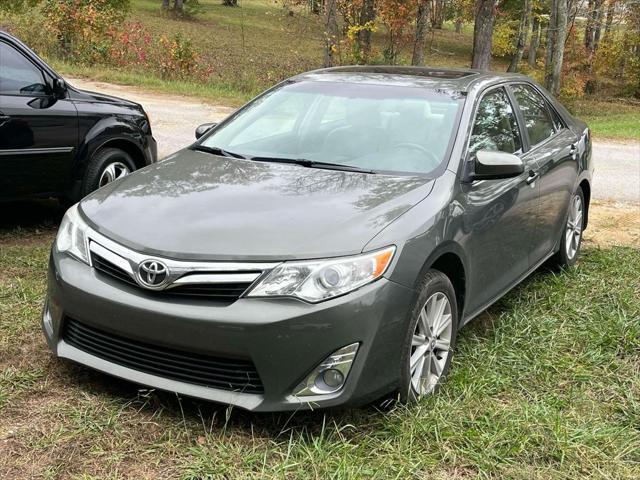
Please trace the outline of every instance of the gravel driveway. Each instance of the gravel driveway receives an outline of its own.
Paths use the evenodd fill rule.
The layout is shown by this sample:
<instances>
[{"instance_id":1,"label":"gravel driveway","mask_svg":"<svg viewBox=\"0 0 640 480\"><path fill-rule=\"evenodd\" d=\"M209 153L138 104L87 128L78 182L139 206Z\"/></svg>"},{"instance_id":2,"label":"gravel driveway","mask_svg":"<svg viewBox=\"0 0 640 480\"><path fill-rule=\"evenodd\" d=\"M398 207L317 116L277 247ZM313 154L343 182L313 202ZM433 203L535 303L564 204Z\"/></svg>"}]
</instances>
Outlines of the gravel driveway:
<instances>
[{"instance_id":1,"label":"gravel driveway","mask_svg":"<svg viewBox=\"0 0 640 480\"><path fill-rule=\"evenodd\" d=\"M150 117L155 138L158 142L159 154L161 158L191 143L194 139L194 129L202 123L219 121L232 112L232 108L209 104L190 97L169 95L145 91L139 88L77 79L69 79L70 83L80 88L123 97L142 104ZM594 144L594 156L595 166L593 199L640 203L640 142L628 143L601 142L597 140Z\"/></svg>"}]
</instances>

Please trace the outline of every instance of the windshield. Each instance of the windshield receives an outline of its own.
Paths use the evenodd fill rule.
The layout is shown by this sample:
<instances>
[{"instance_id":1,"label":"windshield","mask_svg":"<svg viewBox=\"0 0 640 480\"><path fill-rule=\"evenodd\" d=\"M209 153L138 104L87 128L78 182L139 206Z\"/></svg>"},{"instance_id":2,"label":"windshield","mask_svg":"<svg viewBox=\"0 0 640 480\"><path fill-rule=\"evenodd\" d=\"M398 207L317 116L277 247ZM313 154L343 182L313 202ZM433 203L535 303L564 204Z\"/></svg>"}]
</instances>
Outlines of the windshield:
<instances>
[{"instance_id":1,"label":"windshield","mask_svg":"<svg viewBox=\"0 0 640 480\"><path fill-rule=\"evenodd\" d=\"M427 174L438 168L444 161L462 103L460 95L421 88L386 85L308 81L287 84L268 93L247 106L232 119L219 127L200 144L206 148L217 149L246 157L259 157L264 160L273 159L302 159L313 162L327 162L367 170L404 172Z\"/></svg>"}]
</instances>

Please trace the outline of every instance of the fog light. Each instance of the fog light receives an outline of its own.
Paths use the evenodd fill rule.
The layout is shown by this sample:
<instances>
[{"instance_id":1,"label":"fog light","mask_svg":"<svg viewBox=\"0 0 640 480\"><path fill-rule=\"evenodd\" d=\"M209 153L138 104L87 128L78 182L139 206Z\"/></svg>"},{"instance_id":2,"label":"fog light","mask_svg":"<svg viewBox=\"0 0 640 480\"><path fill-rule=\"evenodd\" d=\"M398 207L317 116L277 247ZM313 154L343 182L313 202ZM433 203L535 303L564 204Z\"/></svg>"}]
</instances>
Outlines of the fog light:
<instances>
[{"instance_id":1,"label":"fog light","mask_svg":"<svg viewBox=\"0 0 640 480\"><path fill-rule=\"evenodd\" d=\"M325 385L331 388L338 388L342 385L344 381L344 377L342 373L336 369L332 368L322 372L322 376L321 377Z\"/></svg>"},{"instance_id":2,"label":"fog light","mask_svg":"<svg viewBox=\"0 0 640 480\"><path fill-rule=\"evenodd\" d=\"M309 376L302 382L297 387L294 391L296 396L309 396L335 393L343 387L351 367L359 346L359 343L353 343L338 350L325 359L321 364L317 366Z\"/></svg>"}]
</instances>

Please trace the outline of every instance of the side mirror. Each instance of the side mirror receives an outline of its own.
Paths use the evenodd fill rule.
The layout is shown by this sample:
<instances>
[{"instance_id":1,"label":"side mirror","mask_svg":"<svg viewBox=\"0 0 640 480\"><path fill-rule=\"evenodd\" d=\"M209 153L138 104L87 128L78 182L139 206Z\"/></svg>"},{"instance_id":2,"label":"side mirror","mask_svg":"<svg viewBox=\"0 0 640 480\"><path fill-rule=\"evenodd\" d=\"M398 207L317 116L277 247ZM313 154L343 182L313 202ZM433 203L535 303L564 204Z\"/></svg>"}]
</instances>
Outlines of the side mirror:
<instances>
[{"instance_id":1,"label":"side mirror","mask_svg":"<svg viewBox=\"0 0 640 480\"><path fill-rule=\"evenodd\" d=\"M56 98L60 99L65 98L67 91L67 85L64 79L60 78L55 78L53 81L53 94Z\"/></svg>"},{"instance_id":2,"label":"side mirror","mask_svg":"<svg viewBox=\"0 0 640 480\"><path fill-rule=\"evenodd\" d=\"M195 138L198 139L200 138L211 129L218 125L216 124L218 123L206 123L198 126L195 131Z\"/></svg>"},{"instance_id":3,"label":"side mirror","mask_svg":"<svg viewBox=\"0 0 640 480\"><path fill-rule=\"evenodd\" d=\"M475 159L473 163L473 171L470 175L470 180L478 180L501 179L516 177L524 172L524 165L522 161L518 156L504 152L484 150L480 150L475 155Z\"/></svg>"}]
</instances>

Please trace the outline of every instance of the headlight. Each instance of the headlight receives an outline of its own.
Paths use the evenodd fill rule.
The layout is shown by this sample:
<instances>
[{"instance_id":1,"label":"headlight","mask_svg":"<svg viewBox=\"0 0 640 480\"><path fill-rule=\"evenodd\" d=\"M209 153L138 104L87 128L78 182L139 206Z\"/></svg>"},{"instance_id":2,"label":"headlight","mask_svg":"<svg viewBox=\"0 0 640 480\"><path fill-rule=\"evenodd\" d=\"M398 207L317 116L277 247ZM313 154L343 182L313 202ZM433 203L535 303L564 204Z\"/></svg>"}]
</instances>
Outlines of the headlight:
<instances>
[{"instance_id":1,"label":"headlight","mask_svg":"<svg viewBox=\"0 0 640 480\"><path fill-rule=\"evenodd\" d=\"M87 248L86 235L87 226L78 213L78 208L77 204L67 210L63 218L58 231L56 239L56 249L60 252L65 252L75 257L79 260L89 264Z\"/></svg>"},{"instance_id":2,"label":"headlight","mask_svg":"<svg viewBox=\"0 0 640 480\"><path fill-rule=\"evenodd\" d=\"M297 262L286 262L273 269L270 273L253 288L247 296L253 297L286 296L296 297L309 302L315 303L347 293L371 282L382 276L391 262L395 251L395 245L384 249L362 255L332 259Z\"/></svg>"}]
</instances>

